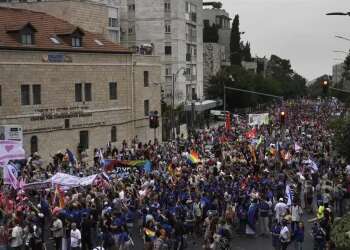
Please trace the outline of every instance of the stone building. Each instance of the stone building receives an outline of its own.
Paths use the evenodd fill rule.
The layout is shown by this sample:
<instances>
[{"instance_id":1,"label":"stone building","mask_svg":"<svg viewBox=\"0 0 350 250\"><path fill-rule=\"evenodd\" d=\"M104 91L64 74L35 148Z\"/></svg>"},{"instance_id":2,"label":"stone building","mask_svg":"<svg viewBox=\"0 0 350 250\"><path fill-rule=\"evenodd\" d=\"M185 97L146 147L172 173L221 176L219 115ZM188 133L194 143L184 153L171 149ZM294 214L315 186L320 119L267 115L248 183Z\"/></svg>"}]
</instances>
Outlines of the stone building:
<instances>
[{"instance_id":1,"label":"stone building","mask_svg":"<svg viewBox=\"0 0 350 250\"><path fill-rule=\"evenodd\" d=\"M218 35L219 39L217 43L220 45L224 46L225 50L225 57L224 59L225 65L230 65L230 47L231 25L231 19L228 13L223 9L213 8L209 8L207 7L203 9L203 22L204 26L207 25L211 26L215 25L218 29Z\"/></svg>"},{"instance_id":2,"label":"stone building","mask_svg":"<svg viewBox=\"0 0 350 250\"><path fill-rule=\"evenodd\" d=\"M83 1L77 0L31 0L27 1L17 0L0 0L0 6L15 8L26 9L43 12L64 20L83 29L94 33L103 34L108 39L114 42L120 42L120 0L87 0Z\"/></svg>"},{"instance_id":3,"label":"stone building","mask_svg":"<svg viewBox=\"0 0 350 250\"><path fill-rule=\"evenodd\" d=\"M43 13L26 10L0 7L0 125L17 124L23 126L23 142L25 150L29 154L38 151L44 158L68 147L75 152L81 149L86 149L91 156L94 148L103 147L109 142L115 145L120 145L124 139L129 142L136 134L141 141L154 140L154 130L149 129L149 122L148 115L150 111L160 111L160 67L159 58L154 56L134 56L125 48L104 38L103 36L88 32L67 22ZM161 126L156 132L157 139L161 134Z\"/></svg>"},{"instance_id":4,"label":"stone building","mask_svg":"<svg viewBox=\"0 0 350 250\"><path fill-rule=\"evenodd\" d=\"M206 93L206 89L207 89L210 78L218 73L222 67L222 66L226 65L225 62L225 46L221 45L217 43L204 43L204 93Z\"/></svg>"},{"instance_id":5,"label":"stone building","mask_svg":"<svg viewBox=\"0 0 350 250\"><path fill-rule=\"evenodd\" d=\"M160 57L162 66L161 75L161 83L163 87L165 101L171 104L173 93L172 82L175 73L176 81L174 92L175 105L180 104L193 99L200 99L203 95L203 44L202 39L203 31L202 0L121 0L121 7L120 11L121 23L121 44L131 49L136 53L145 54L154 54Z\"/></svg>"}]
</instances>

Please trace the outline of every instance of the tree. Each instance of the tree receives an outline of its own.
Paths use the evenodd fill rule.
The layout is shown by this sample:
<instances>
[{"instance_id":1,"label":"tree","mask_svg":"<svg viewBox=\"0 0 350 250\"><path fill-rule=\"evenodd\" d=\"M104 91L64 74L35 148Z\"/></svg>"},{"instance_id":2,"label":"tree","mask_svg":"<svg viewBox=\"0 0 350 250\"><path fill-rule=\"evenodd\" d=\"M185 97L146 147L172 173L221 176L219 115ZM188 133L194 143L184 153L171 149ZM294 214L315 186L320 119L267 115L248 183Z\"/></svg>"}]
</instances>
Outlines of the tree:
<instances>
[{"instance_id":1,"label":"tree","mask_svg":"<svg viewBox=\"0 0 350 250\"><path fill-rule=\"evenodd\" d=\"M245 45L242 41L241 46L241 50L242 60L244 61L251 62L252 60L250 47L250 43L248 42L245 43Z\"/></svg>"},{"instance_id":2,"label":"tree","mask_svg":"<svg viewBox=\"0 0 350 250\"><path fill-rule=\"evenodd\" d=\"M344 117L346 118L340 118L331 122L330 128L334 131L333 142L334 145L337 153L348 160L350 160L350 118Z\"/></svg>"},{"instance_id":3,"label":"tree","mask_svg":"<svg viewBox=\"0 0 350 250\"><path fill-rule=\"evenodd\" d=\"M241 42L239 26L239 15L236 15L234 18L232 25L230 43L230 57L231 65L236 65L241 66L241 60L242 62L241 53Z\"/></svg>"},{"instance_id":4,"label":"tree","mask_svg":"<svg viewBox=\"0 0 350 250\"><path fill-rule=\"evenodd\" d=\"M346 250L350 249L350 215L349 213L347 214L341 218L337 218L333 224L332 226L331 233L331 239L333 243L334 243L337 250Z\"/></svg>"}]
</instances>

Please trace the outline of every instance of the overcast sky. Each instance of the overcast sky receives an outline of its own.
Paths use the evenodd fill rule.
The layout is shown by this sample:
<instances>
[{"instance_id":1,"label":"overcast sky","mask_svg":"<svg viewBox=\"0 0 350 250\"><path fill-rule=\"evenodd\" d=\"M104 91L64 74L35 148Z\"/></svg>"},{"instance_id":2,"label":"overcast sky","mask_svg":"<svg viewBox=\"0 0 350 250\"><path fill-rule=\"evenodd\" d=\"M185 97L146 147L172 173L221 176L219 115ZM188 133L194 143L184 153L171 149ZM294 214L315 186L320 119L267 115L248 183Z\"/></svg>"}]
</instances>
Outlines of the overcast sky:
<instances>
[{"instance_id":1,"label":"overcast sky","mask_svg":"<svg viewBox=\"0 0 350 250\"><path fill-rule=\"evenodd\" d=\"M350 17L346 16L326 16L325 13L332 11L350 11L350 0L222 0L224 8L229 12L232 17L236 14L240 15L241 30L246 32L241 39L250 41L251 45L252 55L265 56L269 57L272 53L284 58L290 60L293 68L300 74L310 80L323 74L331 74L333 64L341 62L333 59L337 58L344 59L346 54L331 52L334 50L348 51L350 47L350 41L334 38L335 35L341 35L350 38Z\"/></svg>"}]
</instances>

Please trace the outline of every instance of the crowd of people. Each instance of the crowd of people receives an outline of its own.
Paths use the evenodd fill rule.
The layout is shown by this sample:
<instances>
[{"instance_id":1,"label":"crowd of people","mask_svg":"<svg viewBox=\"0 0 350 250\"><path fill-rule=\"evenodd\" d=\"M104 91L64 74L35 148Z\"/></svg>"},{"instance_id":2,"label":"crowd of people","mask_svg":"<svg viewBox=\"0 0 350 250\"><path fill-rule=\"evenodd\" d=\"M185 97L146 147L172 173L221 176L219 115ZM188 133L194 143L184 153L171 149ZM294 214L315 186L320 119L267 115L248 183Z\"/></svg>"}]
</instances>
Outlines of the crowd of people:
<instances>
[{"instance_id":1,"label":"crowd of people","mask_svg":"<svg viewBox=\"0 0 350 250\"><path fill-rule=\"evenodd\" d=\"M68 151L56 154L48 166L44 165L39 154L35 154L18 168L18 176L27 183L44 180L58 172L68 173L79 176L85 176L96 173L101 174L92 185L72 188L54 187L15 190L7 186L2 186L0 205L0 249L84 249L111 249L126 250L135 248L141 237L143 250L155 250L208 249L212 250L229 249L242 235L248 235L253 242L258 237L270 237L273 249L302 249L307 232L304 225L311 222L314 250L332 249L330 230L334 217L340 217L345 213L350 195L350 166L335 152L331 142L332 134L327 125L331 117L344 111L342 105L336 102L324 102L308 100L299 100L271 106L267 111L270 116L270 123L252 127L243 116L233 121L232 126L222 126L196 131L186 138L179 136L175 141L160 143L156 141L144 144L136 138L130 142L123 141L121 148L109 146L97 150L91 162L86 154L81 155L79 161L72 161L72 153ZM145 160L152 162L151 171L135 166L120 166L124 161ZM283 110L286 115L282 122L279 114ZM116 162L112 167L106 165L107 160Z\"/></svg>"}]
</instances>

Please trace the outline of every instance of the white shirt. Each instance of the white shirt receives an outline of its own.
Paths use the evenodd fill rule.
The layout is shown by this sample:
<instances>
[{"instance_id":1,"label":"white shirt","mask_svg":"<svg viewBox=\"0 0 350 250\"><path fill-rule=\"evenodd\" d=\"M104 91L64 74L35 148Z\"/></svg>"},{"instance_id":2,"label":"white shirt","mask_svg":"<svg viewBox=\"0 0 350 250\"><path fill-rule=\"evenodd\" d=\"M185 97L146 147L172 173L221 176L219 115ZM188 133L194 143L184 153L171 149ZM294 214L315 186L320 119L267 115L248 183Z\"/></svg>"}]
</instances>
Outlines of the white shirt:
<instances>
[{"instance_id":1,"label":"white shirt","mask_svg":"<svg viewBox=\"0 0 350 250\"><path fill-rule=\"evenodd\" d=\"M278 202L275 207L276 218L279 218L286 214L287 209L287 205L286 204L282 202Z\"/></svg>"},{"instance_id":2,"label":"white shirt","mask_svg":"<svg viewBox=\"0 0 350 250\"><path fill-rule=\"evenodd\" d=\"M291 207L291 211L292 221L300 222L299 221L301 220L301 216L303 212L302 213L302 208L298 205L294 205Z\"/></svg>"},{"instance_id":3,"label":"white shirt","mask_svg":"<svg viewBox=\"0 0 350 250\"><path fill-rule=\"evenodd\" d=\"M282 242L289 242L289 230L287 226L285 226L281 229L280 233L280 237Z\"/></svg>"},{"instance_id":4,"label":"white shirt","mask_svg":"<svg viewBox=\"0 0 350 250\"><path fill-rule=\"evenodd\" d=\"M79 229L74 229L76 230L71 229L70 234L71 243L71 247L80 247L81 241L81 231L80 233Z\"/></svg>"},{"instance_id":5,"label":"white shirt","mask_svg":"<svg viewBox=\"0 0 350 250\"><path fill-rule=\"evenodd\" d=\"M350 175L350 164L348 165L347 165L345 170L347 175Z\"/></svg>"},{"instance_id":6,"label":"white shirt","mask_svg":"<svg viewBox=\"0 0 350 250\"><path fill-rule=\"evenodd\" d=\"M16 225L12 230L11 238L12 238L10 245L10 246L14 248L17 247L21 246L23 243L23 230L20 226Z\"/></svg>"}]
</instances>

